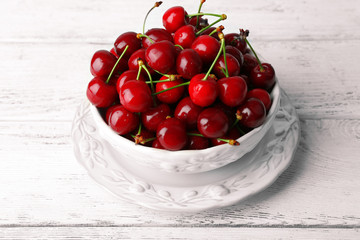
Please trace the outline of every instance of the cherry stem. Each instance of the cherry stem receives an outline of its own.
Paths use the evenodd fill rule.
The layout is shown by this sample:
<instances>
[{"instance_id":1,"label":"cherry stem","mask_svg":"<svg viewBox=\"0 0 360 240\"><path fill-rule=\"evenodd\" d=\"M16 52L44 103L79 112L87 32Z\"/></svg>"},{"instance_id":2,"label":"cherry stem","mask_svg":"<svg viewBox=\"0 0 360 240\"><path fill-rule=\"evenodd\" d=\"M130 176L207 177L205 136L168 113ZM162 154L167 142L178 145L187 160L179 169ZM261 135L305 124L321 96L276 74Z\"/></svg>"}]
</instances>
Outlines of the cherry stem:
<instances>
[{"instance_id":1,"label":"cherry stem","mask_svg":"<svg viewBox=\"0 0 360 240\"><path fill-rule=\"evenodd\" d=\"M200 13L202 6L205 1L206 0L200 0L200 4L198 9L198 13ZM196 28L200 27L199 26L199 16L199 15L195 17L197 17L196 24Z\"/></svg>"},{"instance_id":2,"label":"cherry stem","mask_svg":"<svg viewBox=\"0 0 360 240\"><path fill-rule=\"evenodd\" d=\"M223 48L225 44L225 40L223 37L221 40L221 45L216 57L213 62L205 76L202 80L206 80L210 74L216 62L220 56L222 51L222 47Z\"/></svg>"},{"instance_id":3,"label":"cherry stem","mask_svg":"<svg viewBox=\"0 0 360 240\"><path fill-rule=\"evenodd\" d=\"M245 36L244 40L245 38L245 41L250 48L251 50L254 54L255 58L256 58L258 63L260 67L260 71L264 71L264 69L259 58L258 57L255 51Z\"/></svg>"},{"instance_id":4,"label":"cherry stem","mask_svg":"<svg viewBox=\"0 0 360 240\"><path fill-rule=\"evenodd\" d=\"M158 92L153 93L152 95L157 95L170 90L180 87L185 86L190 84L190 81L186 82L185 82L169 88L163 90Z\"/></svg>"},{"instance_id":5,"label":"cherry stem","mask_svg":"<svg viewBox=\"0 0 360 240\"><path fill-rule=\"evenodd\" d=\"M140 39L143 37L146 37L153 45L154 42L150 37L144 34L139 34L141 33L137 34L137 38Z\"/></svg>"},{"instance_id":6,"label":"cherry stem","mask_svg":"<svg viewBox=\"0 0 360 240\"><path fill-rule=\"evenodd\" d=\"M110 73L105 83L108 84L111 78L113 73L119 62L124 55L128 48L128 44L123 51L122 53L117 60Z\"/></svg>"},{"instance_id":7,"label":"cherry stem","mask_svg":"<svg viewBox=\"0 0 360 240\"><path fill-rule=\"evenodd\" d=\"M222 18L223 16L223 15L227 16L224 14L220 14L208 13L204 13L198 12L200 13L190 14L186 15L190 18L194 16L212 16Z\"/></svg>"},{"instance_id":8,"label":"cherry stem","mask_svg":"<svg viewBox=\"0 0 360 240\"><path fill-rule=\"evenodd\" d=\"M143 35L145 32L145 24L148 16L153 9L160 6L162 3L162 1L159 1L158 3L157 1L151 9L150 8L146 15L144 19L143 26Z\"/></svg>"},{"instance_id":9,"label":"cherry stem","mask_svg":"<svg viewBox=\"0 0 360 240\"><path fill-rule=\"evenodd\" d=\"M192 136L205 137L205 136L199 133L187 133L187 135Z\"/></svg>"},{"instance_id":10,"label":"cherry stem","mask_svg":"<svg viewBox=\"0 0 360 240\"><path fill-rule=\"evenodd\" d=\"M181 45L176 44L173 46L176 46L180 48L181 50L185 50L184 49Z\"/></svg>"},{"instance_id":11,"label":"cherry stem","mask_svg":"<svg viewBox=\"0 0 360 240\"><path fill-rule=\"evenodd\" d=\"M168 82L173 81L169 78L166 79L161 80L157 80L153 81L152 82L153 83L157 83ZM152 81L147 81L146 80L146 84L150 84L151 82Z\"/></svg>"},{"instance_id":12,"label":"cherry stem","mask_svg":"<svg viewBox=\"0 0 360 240\"><path fill-rule=\"evenodd\" d=\"M243 135L247 134L238 126L240 125L236 125L237 130Z\"/></svg>"},{"instance_id":13,"label":"cherry stem","mask_svg":"<svg viewBox=\"0 0 360 240\"><path fill-rule=\"evenodd\" d=\"M230 144L231 145L240 145L236 140L232 139L226 139L220 138L216 138L217 140L225 142ZM187 133L188 136L192 136L205 137L205 136L199 133Z\"/></svg>"},{"instance_id":14,"label":"cherry stem","mask_svg":"<svg viewBox=\"0 0 360 240\"><path fill-rule=\"evenodd\" d=\"M139 67L137 75L136 80L139 80L142 68L142 65L139 65Z\"/></svg>"},{"instance_id":15,"label":"cherry stem","mask_svg":"<svg viewBox=\"0 0 360 240\"><path fill-rule=\"evenodd\" d=\"M225 44L220 45L222 46L224 60L225 68L225 76L228 77L229 77L229 73L228 68L226 57L226 49ZM226 41L224 39L222 35L221 41L224 42Z\"/></svg>"},{"instance_id":16,"label":"cherry stem","mask_svg":"<svg viewBox=\"0 0 360 240\"><path fill-rule=\"evenodd\" d=\"M217 29L215 29L208 35L210 36L217 32Z\"/></svg>"},{"instance_id":17,"label":"cherry stem","mask_svg":"<svg viewBox=\"0 0 360 240\"><path fill-rule=\"evenodd\" d=\"M151 89L152 95L155 91L155 89L153 83L152 77L149 71L144 63L140 58L138 61L139 69L141 68L145 70L148 75L148 76L150 80L149 82L150 82ZM153 95L152 99L153 99L154 106L157 106L156 101ZM141 71L140 69L139 71ZM139 73L138 74L139 76Z\"/></svg>"},{"instance_id":18,"label":"cherry stem","mask_svg":"<svg viewBox=\"0 0 360 240\"><path fill-rule=\"evenodd\" d=\"M142 122L140 121L138 130L137 135L141 135L142 127ZM141 112L139 115L139 116L141 120Z\"/></svg>"},{"instance_id":19,"label":"cherry stem","mask_svg":"<svg viewBox=\"0 0 360 240\"><path fill-rule=\"evenodd\" d=\"M226 19L228 17L224 14L220 15L219 14L219 19L215 21L209 25L202 29L197 32L196 31L196 36L198 36L205 31L214 25L221 21Z\"/></svg>"},{"instance_id":20,"label":"cherry stem","mask_svg":"<svg viewBox=\"0 0 360 240\"><path fill-rule=\"evenodd\" d=\"M145 139L144 142L145 143L152 141L156 139L156 137L152 137L152 138Z\"/></svg>"}]
</instances>

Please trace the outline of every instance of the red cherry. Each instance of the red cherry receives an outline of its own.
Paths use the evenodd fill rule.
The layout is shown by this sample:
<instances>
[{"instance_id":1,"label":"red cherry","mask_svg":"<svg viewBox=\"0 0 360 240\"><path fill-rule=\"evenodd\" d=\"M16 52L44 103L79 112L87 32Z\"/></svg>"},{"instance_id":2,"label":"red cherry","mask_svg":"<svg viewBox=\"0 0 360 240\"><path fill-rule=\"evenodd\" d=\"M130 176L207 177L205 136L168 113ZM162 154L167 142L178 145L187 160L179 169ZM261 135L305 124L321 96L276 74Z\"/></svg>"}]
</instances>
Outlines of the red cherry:
<instances>
[{"instance_id":1,"label":"red cherry","mask_svg":"<svg viewBox=\"0 0 360 240\"><path fill-rule=\"evenodd\" d=\"M151 68L162 73L167 73L172 70L175 66L176 56L176 50L174 46L174 44L169 41L165 40L154 43L154 44L151 45L146 49L145 56L146 61Z\"/></svg>"},{"instance_id":2,"label":"red cherry","mask_svg":"<svg viewBox=\"0 0 360 240\"><path fill-rule=\"evenodd\" d=\"M245 74L246 75L250 75L252 69L258 65L257 59L252 55L248 53L247 53L243 55L244 59L244 64L242 65L241 72Z\"/></svg>"},{"instance_id":3,"label":"red cherry","mask_svg":"<svg viewBox=\"0 0 360 240\"><path fill-rule=\"evenodd\" d=\"M234 33L229 33L224 36L225 38L225 43L226 45L230 45L235 47L241 51L243 53L245 53L247 45L245 39L240 34Z\"/></svg>"},{"instance_id":4,"label":"red cherry","mask_svg":"<svg viewBox=\"0 0 360 240\"><path fill-rule=\"evenodd\" d=\"M158 139L156 138L152 143L152 147L154 148L161 149L165 149L160 143Z\"/></svg>"},{"instance_id":5,"label":"red cherry","mask_svg":"<svg viewBox=\"0 0 360 240\"><path fill-rule=\"evenodd\" d=\"M176 7L169 8L164 14L162 18L163 25L168 32L173 33L182 26L187 24L189 20L187 16L186 17L187 14L183 7L179 6L174 6Z\"/></svg>"},{"instance_id":6,"label":"red cherry","mask_svg":"<svg viewBox=\"0 0 360 240\"><path fill-rule=\"evenodd\" d=\"M155 42L158 42L163 40L167 40L171 42L173 42L173 38L171 34L167 31L165 29L159 28L151 28L153 29L149 29L145 34L147 36ZM142 44L143 48L147 48L152 44L148 38L144 37L143 39L142 37Z\"/></svg>"},{"instance_id":7,"label":"red cherry","mask_svg":"<svg viewBox=\"0 0 360 240\"><path fill-rule=\"evenodd\" d=\"M175 109L174 116L175 117L183 121L186 125L188 129L195 129L197 125L197 120L198 116L202 110L203 108L199 106L198 106L191 101L190 97L184 97L178 104Z\"/></svg>"},{"instance_id":8,"label":"red cherry","mask_svg":"<svg viewBox=\"0 0 360 240\"><path fill-rule=\"evenodd\" d=\"M198 27L197 29L199 30L209 25L208 20L202 16L198 16ZM195 28L197 24L197 16L194 16L190 18L189 23L189 24L194 26Z\"/></svg>"},{"instance_id":9,"label":"red cherry","mask_svg":"<svg viewBox=\"0 0 360 240\"><path fill-rule=\"evenodd\" d=\"M111 108L111 112L108 115L108 123L111 128L120 135L127 134L136 129L139 123L139 119L138 115L127 110L124 106L119 105L115 106L117 107Z\"/></svg>"},{"instance_id":10,"label":"red cherry","mask_svg":"<svg viewBox=\"0 0 360 240\"><path fill-rule=\"evenodd\" d=\"M258 65L254 68L252 70L250 76L251 83L252 83L254 87L258 88L262 88L266 90L270 90L271 88L275 83L275 71L271 65L267 63L262 63L262 65L263 69L261 69L260 65Z\"/></svg>"},{"instance_id":11,"label":"red cherry","mask_svg":"<svg viewBox=\"0 0 360 240\"><path fill-rule=\"evenodd\" d=\"M230 54L226 53L226 61L228 69L229 76L235 76L239 74L240 72L240 65L236 58ZM225 71L226 66L225 64L224 57L225 56L221 55L216 62L214 66L213 70L215 74L218 78L222 78L226 77L223 71L224 70Z\"/></svg>"},{"instance_id":12,"label":"red cherry","mask_svg":"<svg viewBox=\"0 0 360 240\"><path fill-rule=\"evenodd\" d=\"M239 107L236 114L240 124L248 128L255 128L263 124L266 118L266 110L264 105L260 100L255 98L252 98L247 100L244 104Z\"/></svg>"},{"instance_id":13,"label":"red cherry","mask_svg":"<svg viewBox=\"0 0 360 240\"><path fill-rule=\"evenodd\" d=\"M215 80L211 77L210 76L205 80L202 79L205 77L205 74L196 74L190 81L189 87L188 89L191 100L197 105L203 107L205 107L211 105L216 99L218 95L217 85Z\"/></svg>"},{"instance_id":14,"label":"red cherry","mask_svg":"<svg viewBox=\"0 0 360 240\"><path fill-rule=\"evenodd\" d=\"M207 29L200 34L202 35L208 35L213 32L216 28L215 27L211 27ZM212 37L219 41L220 40L217 33L215 33L210 36Z\"/></svg>"},{"instance_id":15,"label":"red cherry","mask_svg":"<svg viewBox=\"0 0 360 240\"><path fill-rule=\"evenodd\" d=\"M240 65L240 69L241 67L244 63L244 57L241 51L236 48L236 47L228 45L228 46L225 47L226 53L228 53L234 56L238 61Z\"/></svg>"},{"instance_id":16,"label":"red cherry","mask_svg":"<svg viewBox=\"0 0 360 240\"><path fill-rule=\"evenodd\" d=\"M225 113L221 110L217 108L209 108L205 109L199 114L197 122L198 129L200 133L206 137L213 138L218 138L225 135L225 134L228 130L229 126L228 123L228 119Z\"/></svg>"},{"instance_id":17,"label":"red cherry","mask_svg":"<svg viewBox=\"0 0 360 240\"><path fill-rule=\"evenodd\" d=\"M190 48L192 44L196 38L196 31L194 26L190 25L186 25L181 27L175 32L174 37L174 43L181 46L185 49L186 48Z\"/></svg>"},{"instance_id":18,"label":"red cherry","mask_svg":"<svg viewBox=\"0 0 360 240\"><path fill-rule=\"evenodd\" d=\"M152 104L152 98L150 89L146 83L142 81L135 80L131 80L124 83L120 90L120 101L123 106L128 110L132 112L144 112L148 110L151 106Z\"/></svg>"},{"instance_id":19,"label":"red cherry","mask_svg":"<svg viewBox=\"0 0 360 240\"><path fill-rule=\"evenodd\" d=\"M266 90L258 88L257 88L249 91L246 96L246 99L255 98L259 99L264 105L266 109L266 111L270 111L269 110L271 106L271 99L270 95Z\"/></svg>"},{"instance_id":20,"label":"red cherry","mask_svg":"<svg viewBox=\"0 0 360 240\"><path fill-rule=\"evenodd\" d=\"M139 68L138 60L141 59L145 65L146 65L148 70L151 75L155 73L155 71L151 68L147 66L146 61L145 55L146 49L142 48L134 52L130 57L128 61L128 65L129 69L134 70L138 70ZM146 72L143 68L141 72L146 75L148 74Z\"/></svg>"},{"instance_id":21,"label":"red cherry","mask_svg":"<svg viewBox=\"0 0 360 240\"><path fill-rule=\"evenodd\" d=\"M112 53L117 59L119 57L115 51L115 50L114 46L112 49L111 47L110 53Z\"/></svg>"},{"instance_id":22,"label":"red cherry","mask_svg":"<svg viewBox=\"0 0 360 240\"><path fill-rule=\"evenodd\" d=\"M94 53L94 54L91 60L90 70L91 74L95 77L107 77L110 73L117 60L115 56L108 51L106 50L99 50Z\"/></svg>"},{"instance_id":23,"label":"red cherry","mask_svg":"<svg viewBox=\"0 0 360 240\"><path fill-rule=\"evenodd\" d=\"M233 107L239 106L240 105L245 101L247 92L247 87L246 83L244 79L238 76L232 76L234 77L223 78L217 81L217 84L219 92L219 97L222 102L228 106Z\"/></svg>"},{"instance_id":24,"label":"red cherry","mask_svg":"<svg viewBox=\"0 0 360 240\"><path fill-rule=\"evenodd\" d=\"M107 107L111 105L116 101L117 95L116 87L113 85L106 84L106 79L103 77L95 77L89 82L86 93L87 97L91 103L95 106L100 108Z\"/></svg>"},{"instance_id":25,"label":"red cherry","mask_svg":"<svg viewBox=\"0 0 360 240\"><path fill-rule=\"evenodd\" d=\"M170 104L175 103L183 96L184 91L184 87L182 86L164 92L156 95L159 100L164 103ZM184 82L181 78L173 81L161 82L157 83L156 86L156 92L159 92L178 85ZM164 76L159 79L162 80L169 78L165 76Z\"/></svg>"},{"instance_id":26,"label":"red cherry","mask_svg":"<svg viewBox=\"0 0 360 240\"><path fill-rule=\"evenodd\" d=\"M188 144L187 149L192 150L196 150L205 149L209 147L209 139L205 137L193 135L189 135L191 136L188 136ZM197 133L199 132L195 132L193 133Z\"/></svg>"},{"instance_id":27,"label":"red cherry","mask_svg":"<svg viewBox=\"0 0 360 240\"><path fill-rule=\"evenodd\" d=\"M226 135L221 137L221 139L234 140L236 140L241 137L241 133L235 127L231 129L230 129ZM217 138L212 138L211 141L212 145L215 146L224 144L228 143Z\"/></svg>"},{"instance_id":28,"label":"red cherry","mask_svg":"<svg viewBox=\"0 0 360 240\"><path fill-rule=\"evenodd\" d=\"M157 137L160 143L165 149L172 150L178 150L182 149L186 146L187 140L187 136L186 132L185 125L182 121L176 118L169 118L160 123L157 129Z\"/></svg>"},{"instance_id":29,"label":"red cherry","mask_svg":"<svg viewBox=\"0 0 360 240\"><path fill-rule=\"evenodd\" d=\"M127 59L137 50L141 48L141 40L137 38L137 33L133 32L126 32L122 34L115 40L114 47L117 54L118 55L120 56L123 52L126 46L128 46L128 48L124 55L125 58Z\"/></svg>"},{"instance_id":30,"label":"red cherry","mask_svg":"<svg viewBox=\"0 0 360 240\"><path fill-rule=\"evenodd\" d=\"M202 67L202 61L200 57L196 51L192 49L183 49L179 54L176 61L176 67L177 73L181 75L182 77L186 79L190 79L197 74L201 73Z\"/></svg>"},{"instance_id":31,"label":"red cherry","mask_svg":"<svg viewBox=\"0 0 360 240\"><path fill-rule=\"evenodd\" d=\"M149 109L149 110L141 114L142 122L145 127L149 130L152 131L156 131L159 124L166 119L166 117L170 115L170 108L168 105L164 104L161 104L157 106Z\"/></svg>"},{"instance_id":32,"label":"red cherry","mask_svg":"<svg viewBox=\"0 0 360 240\"><path fill-rule=\"evenodd\" d=\"M191 47L193 49L197 52L205 65L208 65L212 63L216 57L217 54L220 48L220 43L214 38L210 36L206 35L201 35L194 41Z\"/></svg>"},{"instance_id":33,"label":"red cherry","mask_svg":"<svg viewBox=\"0 0 360 240\"><path fill-rule=\"evenodd\" d=\"M138 72L137 70L127 70L120 75L117 80L116 87L117 92L120 93L120 90L123 84L128 81L132 80L136 80ZM143 81L144 81L145 83L146 79L143 74L140 74L138 80Z\"/></svg>"},{"instance_id":34,"label":"red cherry","mask_svg":"<svg viewBox=\"0 0 360 240\"><path fill-rule=\"evenodd\" d=\"M214 106L215 108L219 108L221 110L227 115L229 122L229 126L232 126L233 124L236 120L236 111L237 111L236 107L231 107L227 105L226 106L223 102L219 101Z\"/></svg>"}]
</instances>

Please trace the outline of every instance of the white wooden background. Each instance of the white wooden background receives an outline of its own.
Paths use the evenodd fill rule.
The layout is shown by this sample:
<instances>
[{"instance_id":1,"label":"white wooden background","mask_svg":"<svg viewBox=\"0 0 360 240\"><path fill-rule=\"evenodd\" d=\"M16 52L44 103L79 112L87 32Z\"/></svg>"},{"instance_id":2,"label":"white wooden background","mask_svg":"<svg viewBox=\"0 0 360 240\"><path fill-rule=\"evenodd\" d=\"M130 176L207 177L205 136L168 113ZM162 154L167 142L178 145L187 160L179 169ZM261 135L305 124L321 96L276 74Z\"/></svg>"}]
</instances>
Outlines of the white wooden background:
<instances>
[{"instance_id":1,"label":"white wooden background","mask_svg":"<svg viewBox=\"0 0 360 240\"><path fill-rule=\"evenodd\" d=\"M221 1L207 0L203 11L225 13L229 16L224 24L228 32L235 31L239 28L249 28L253 45L263 57L273 64L281 84L292 100L301 118L301 140L292 165L271 187L238 205L194 214L164 214L122 202L94 183L76 161L73 155L70 134L72 120L76 108L84 98L86 85L91 78L89 71L89 62L93 52L99 49L110 49L116 37L121 33L130 30L141 32L143 17L154 1L91 0L87 1L59 0L2 0L0 10L0 234L0 239L360 239L360 69L359 65L360 45L360 0L303 0L299 1L291 0L235 0ZM161 15L169 7L175 5L177 1L165 0L163 5L149 17L148 27L161 26ZM181 4L190 12L197 12L197 1L185 0Z\"/></svg>"}]
</instances>

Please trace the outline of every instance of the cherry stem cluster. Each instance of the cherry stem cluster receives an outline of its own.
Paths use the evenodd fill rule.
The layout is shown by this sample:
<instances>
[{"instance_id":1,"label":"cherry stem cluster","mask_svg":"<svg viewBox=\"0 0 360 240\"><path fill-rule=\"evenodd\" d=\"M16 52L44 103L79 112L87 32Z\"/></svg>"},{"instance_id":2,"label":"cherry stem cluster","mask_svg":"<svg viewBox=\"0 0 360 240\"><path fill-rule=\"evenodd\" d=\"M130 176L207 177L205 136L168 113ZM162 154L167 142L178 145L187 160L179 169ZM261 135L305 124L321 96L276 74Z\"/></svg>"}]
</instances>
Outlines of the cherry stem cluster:
<instances>
[{"instance_id":1,"label":"cherry stem cluster","mask_svg":"<svg viewBox=\"0 0 360 240\"><path fill-rule=\"evenodd\" d=\"M124 55L128 48L128 45L127 45L120 56L119 57L113 67L105 83L108 84L111 78L113 73L121 59Z\"/></svg>"}]
</instances>

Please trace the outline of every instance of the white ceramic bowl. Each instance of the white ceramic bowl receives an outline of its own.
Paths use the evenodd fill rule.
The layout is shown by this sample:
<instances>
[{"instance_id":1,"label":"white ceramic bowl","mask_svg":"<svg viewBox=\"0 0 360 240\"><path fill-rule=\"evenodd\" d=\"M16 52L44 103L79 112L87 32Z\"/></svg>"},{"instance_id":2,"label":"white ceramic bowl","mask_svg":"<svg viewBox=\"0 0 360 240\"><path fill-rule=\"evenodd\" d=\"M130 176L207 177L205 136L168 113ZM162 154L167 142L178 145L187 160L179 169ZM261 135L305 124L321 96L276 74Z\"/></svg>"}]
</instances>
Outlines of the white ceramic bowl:
<instances>
[{"instance_id":1,"label":"white ceramic bowl","mask_svg":"<svg viewBox=\"0 0 360 240\"><path fill-rule=\"evenodd\" d=\"M110 128L104 121L96 107L91 105L91 110L94 120L98 127L100 135L109 143L111 154L117 157L123 161L129 161L133 165L144 170L158 170L161 172L187 174L209 171L226 165L239 159L254 148L262 139L271 127L280 103L280 88L277 81L271 93L272 105L268 113L266 120L263 125L255 129L236 140L241 144L238 146L233 146L225 144L201 150L191 150L171 151L153 148L135 144L131 141L119 135Z\"/></svg>"}]
</instances>

